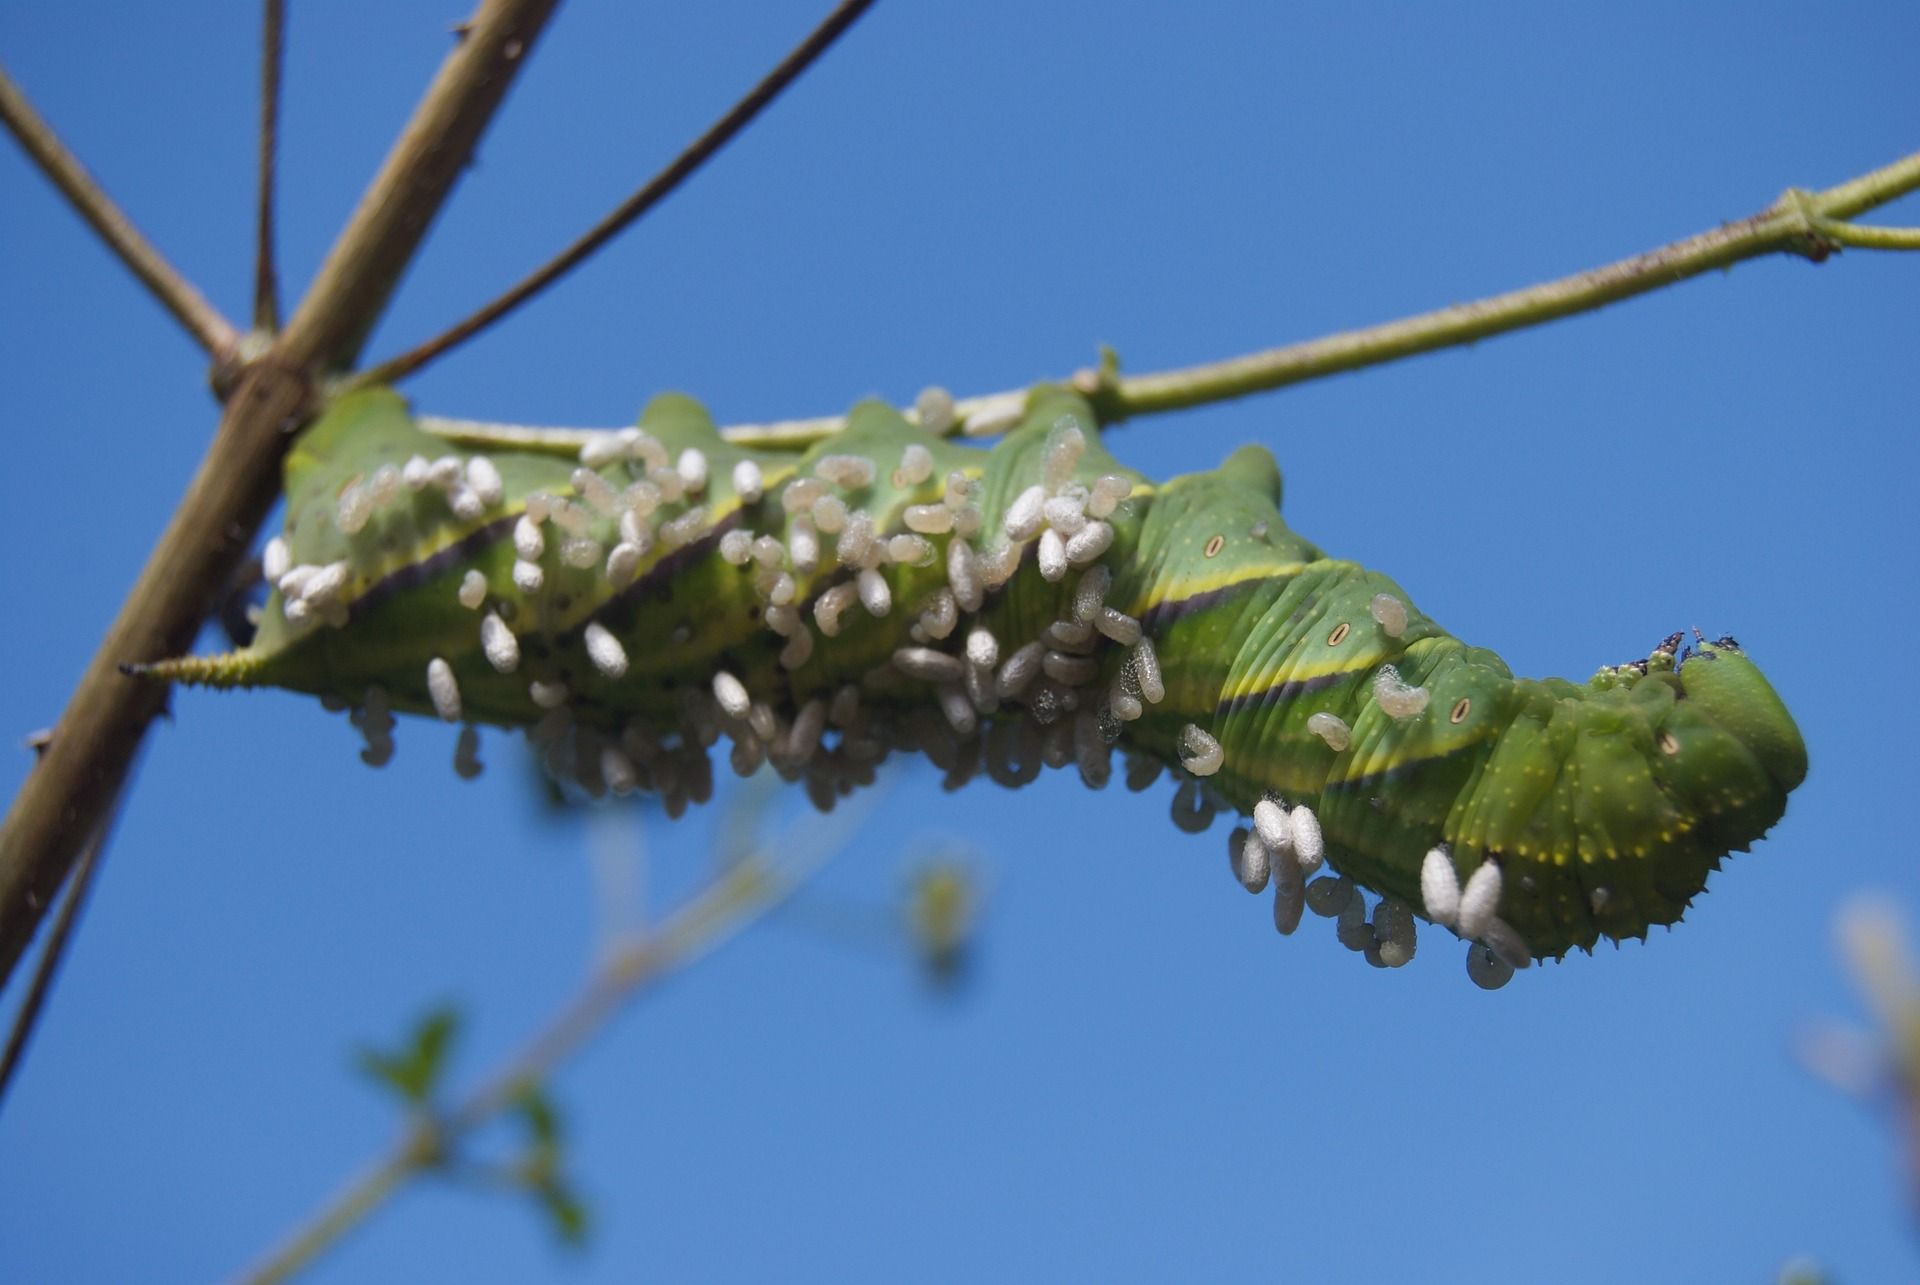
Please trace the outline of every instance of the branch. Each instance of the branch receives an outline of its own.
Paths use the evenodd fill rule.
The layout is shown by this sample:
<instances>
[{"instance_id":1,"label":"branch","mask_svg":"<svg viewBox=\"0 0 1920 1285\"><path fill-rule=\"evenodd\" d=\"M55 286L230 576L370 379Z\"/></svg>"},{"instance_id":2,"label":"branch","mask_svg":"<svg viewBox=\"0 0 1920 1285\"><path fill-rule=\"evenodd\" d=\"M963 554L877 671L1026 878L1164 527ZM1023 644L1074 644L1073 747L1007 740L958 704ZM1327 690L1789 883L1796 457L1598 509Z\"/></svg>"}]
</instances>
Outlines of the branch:
<instances>
[{"instance_id":1,"label":"branch","mask_svg":"<svg viewBox=\"0 0 1920 1285\"><path fill-rule=\"evenodd\" d=\"M573 457L588 441L619 430L615 427L546 427L417 414L414 421L421 428L452 443L472 449L514 450ZM843 416L824 416L727 427L722 434L737 444L770 449L802 449L838 432L845 424ZM955 422L967 436L985 436L1009 430L1024 412L1029 390L1023 389L968 398L954 403ZM907 406L901 413L911 422L919 423L919 409Z\"/></svg>"},{"instance_id":2,"label":"branch","mask_svg":"<svg viewBox=\"0 0 1920 1285\"><path fill-rule=\"evenodd\" d=\"M1891 1107L1906 1152L1910 1200L1915 1212L1920 1214L1920 970L1916 970L1905 925L1896 905L1876 897L1865 897L1843 906L1834 919L1841 952L1880 1029L1870 1041L1842 1028L1813 1032L1803 1044L1801 1058L1818 1074L1880 1109Z\"/></svg>"},{"instance_id":3,"label":"branch","mask_svg":"<svg viewBox=\"0 0 1920 1285\"><path fill-rule=\"evenodd\" d=\"M254 329L270 334L279 326L279 303L275 257L275 184L285 8L284 0L264 0L261 71L258 183L256 205L256 249L253 318Z\"/></svg>"},{"instance_id":4,"label":"branch","mask_svg":"<svg viewBox=\"0 0 1920 1285\"><path fill-rule=\"evenodd\" d=\"M1870 226L1816 217L1812 222L1819 235L1841 246L1868 249L1893 250L1920 250L1920 228Z\"/></svg>"},{"instance_id":5,"label":"branch","mask_svg":"<svg viewBox=\"0 0 1920 1285\"><path fill-rule=\"evenodd\" d=\"M475 17L461 28L461 43L446 61L317 273L312 285L275 348L282 362L303 368L318 362L340 371L350 366L456 180L558 0L484 0Z\"/></svg>"},{"instance_id":6,"label":"branch","mask_svg":"<svg viewBox=\"0 0 1920 1285\"><path fill-rule=\"evenodd\" d=\"M27 777L0 832L0 986L26 948L99 816L112 806L149 723L166 705L164 686L125 677L119 664L181 653L190 646L218 586L225 584L276 497L276 475L287 426L297 425L308 401L307 383L288 372L258 365L245 374L227 404L209 452L55 728L44 754Z\"/></svg>"},{"instance_id":7,"label":"branch","mask_svg":"<svg viewBox=\"0 0 1920 1285\"><path fill-rule=\"evenodd\" d=\"M1081 371L1072 377L1073 384L1091 397L1103 423L1219 402L1453 346L1589 311L1751 258L1777 253L1797 254L1819 263L1838 247L1895 250L1920 250L1920 229L1860 226L1843 220L1920 188L1920 152L1823 192L1792 190L1759 214L1630 258L1553 281L1391 322L1203 365L1125 378L1111 369ZM572 453L602 429L543 428L421 416L421 427L466 446ZM844 417L826 416L728 427L723 434L736 444L775 449L802 448L840 431ZM952 431L968 436L996 435L1016 423L1026 400L1026 390L1011 390L957 401Z\"/></svg>"},{"instance_id":8,"label":"branch","mask_svg":"<svg viewBox=\"0 0 1920 1285\"><path fill-rule=\"evenodd\" d=\"M4 68L0 68L0 119L31 160L103 242L205 351L218 360L230 355L238 341L238 332L172 264L151 244L34 109Z\"/></svg>"},{"instance_id":9,"label":"branch","mask_svg":"<svg viewBox=\"0 0 1920 1285\"><path fill-rule=\"evenodd\" d=\"M241 369L206 457L55 729L46 753L29 774L0 830L0 988L4 986L98 818L117 796L148 726L166 703L164 687L124 676L121 664L181 654L189 648L219 586L226 584L277 495L279 466L293 431L309 412L318 363L347 359L370 328L551 11L556 0L484 0L460 45L448 57L290 322L267 352Z\"/></svg>"},{"instance_id":10,"label":"branch","mask_svg":"<svg viewBox=\"0 0 1920 1285\"><path fill-rule=\"evenodd\" d=\"M1920 186L1920 152L1865 176L1824 192L1790 191L1763 212L1629 258L1550 282L1378 326L1200 366L1131 378L1095 375L1094 399L1105 421L1217 402L1482 339L1601 307L1759 256L1789 252L1820 263L1841 241L1839 217L1889 201Z\"/></svg>"},{"instance_id":11,"label":"branch","mask_svg":"<svg viewBox=\"0 0 1920 1285\"><path fill-rule=\"evenodd\" d=\"M810 842L795 843L790 835L741 857L654 932L615 951L594 968L580 989L541 1030L450 1110L415 1121L388 1154L367 1168L275 1249L238 1279L246 1285L282 1282L307 1267L411 1181L457 1153L458 1144L510 1108L526 1090L538 1086L597 1035L620 1010L646 990L717 947L790 896L829 858L843 850L868 809L844 809Z\"/></svg>"},{"instance_id":12,"label":"branch","mask_svg":"<svg viewBox=\"0 0 1920 1285\"><path fill-rule=\"evenodd\" d=\"M1021 388L955 400L952 421L944 430L946 435L993 436L1008 431L1018 423L1025 412L1030 389ZM726 439L739 445L773 449L799 449L839 432L846 422L842 415L729 426L721 430ZM920 422L917 407L902 408L902 414L912 422Z\"/></svg>"},{"instance_id":13,"label":"branch","mask_svg":"<svg viewBox=\"0 0 1920 1285\"><path fill-rule=\"evenodd\" d=\"M875 0L844 0L768 74L673 161L562 252L494 300L442 334L359 375L355 385L396 383L494 324L573 269L670 195L743 129L837 40L872 4Z\"/></svg>"},{"instance_id":14,"label":"branch","mask_svg":"<svg viewBox=\"0 0 1920 1285\"><path fill-rule=\"evenodd\" d=\"M6 1093L19 1069L63 955L98 872L113 818L111 811L95 829L83 849L42 955L7 1038L4 1053L0 1053L0 1104L4 1104Z\"/></svg>"}]
</instances>

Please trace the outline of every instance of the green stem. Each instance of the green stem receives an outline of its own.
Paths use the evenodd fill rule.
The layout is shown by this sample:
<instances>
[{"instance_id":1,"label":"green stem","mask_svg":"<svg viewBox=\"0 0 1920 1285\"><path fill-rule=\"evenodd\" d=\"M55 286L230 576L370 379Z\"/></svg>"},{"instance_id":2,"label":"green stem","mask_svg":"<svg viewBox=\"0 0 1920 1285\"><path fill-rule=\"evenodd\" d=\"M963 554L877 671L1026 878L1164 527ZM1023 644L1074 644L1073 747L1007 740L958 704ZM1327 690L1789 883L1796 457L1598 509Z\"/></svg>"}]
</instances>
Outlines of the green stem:
<instances>
[{"instance_id":1,"label":"green stem","mask_svg":"<svg viewBox=\"0 0 1920 1285\"><path fill-rule=\"evenodd\" d=\"M509 1109L528 1088L541 1084L607 1026L611 1018L646 989L714 949L793 893L829 859L843 850L872 803L843 809L821 821L811 839L789 837L729 864L711 884L652 933L610 954L594 969L578 992L514 1055L435 1122L418 1123L388 1155L365 1170L273 1252L238 1279L242 1285L264 1285L289 1279L363 1222L406 1183L458 1149L459 1142ZM765 854L771 850L785 854L775 861Z\"/></svg>"},{"instance_id":2,"label":"green stem","mask_svg":"<svg viewBox=\"0 0 1920 1285\"><path fill-rule=\"evenodd\" d=\"M328 1207L241 1278L251 1285L277 1285L308 1267L430 1163L437 1149L432 1130L415 1129L386 1157L349 1182Z\"/></svg>"},{"instance_id":3,"label":"green stem","mask_svg":"<svg viewBox=\"0 0 1920 1285\"><path fill-rule=\"evenodd\" d=\"M1129 377L1108 369L1081 371L1071 381L1091 397L1104 423L1210 404L1482 339L1599 308L1764 254L1791 253L1820 262L1837 246L1893 250L1920 249L1920 229L1862 227L1841 221L1920 188L1920 151L1882 168L1819 192L1792 189L1761 213L1613 263L1537 285L1403 319L1196 366ZM426 417L421 425L462 445L571 452L598 429L541 429ZM840 431L844 418L829 416L731 427L724 433L737 444L769 448L801 448ZM955 431L968 436L992 435L1009 426L1025 401L1024 389L960 400Z\"/></svg>"},{"instance_id":4,"label":"green stem","mask_svg":"<svg viewBox=\"0 0 1920 1285\"><path fill-rule=\"evenodd\" d=\"M1758 256L1789 252L1820 262L1837 241L1872 248L1916 248L1916 243L1903 237L1848 242L1832 220L1884 203L1920 186L1920 152L1822 193L1791 190L1763 212L1635 256L1546 283L1380 325L1194 367L1134 377L1093 376L1088 389L1106 422L1214 403L1485 338L1599 308Z\"/></svg>"},{"instance_id":5,"label":"green stem","mask_svg":"<svg viewBox=\"0 0 1920 1285\"><path fill-rule=\"evenodd\" d=\"M1920 250L1920 228L1875 226L1828 219L1817 219L1814 225L1820 235L1843 246L1868 249L1891 250Z\"/></svg>"},{"instance_id":6,"label":"green stem","mask_svg":"<svg viewBox=\"0 0 1920 1285\"><path fill-rule=\"evenodd\" d=\"M1854 179L1810 195L1820 214L1831 219L1850 219L1861 213L1888 203L1920 187L1920 151Z\"/></svg>"}]
</instances>

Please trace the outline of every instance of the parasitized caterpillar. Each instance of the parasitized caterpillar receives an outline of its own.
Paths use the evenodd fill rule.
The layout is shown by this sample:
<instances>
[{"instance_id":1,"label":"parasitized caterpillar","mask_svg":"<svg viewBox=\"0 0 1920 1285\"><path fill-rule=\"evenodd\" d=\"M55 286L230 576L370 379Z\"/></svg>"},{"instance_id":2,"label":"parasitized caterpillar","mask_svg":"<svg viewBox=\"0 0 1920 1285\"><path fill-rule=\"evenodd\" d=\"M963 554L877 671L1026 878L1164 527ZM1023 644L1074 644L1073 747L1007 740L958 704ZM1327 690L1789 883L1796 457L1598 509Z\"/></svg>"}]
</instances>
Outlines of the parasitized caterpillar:
<instances>
[{"instance_id":1,"label":"parasitized caterpillar","mask_svg":"<svg viewBox=\"0 0 1920 1285\"><path fill-rule=\"evenodd\" d=\"M1017 428L990 451L951 442L875 402L856 407L841 434L804 452L748 451L725 441L696 402L672 394L654 400L635 428L591 441L574 461L534 452L449 456L386 389L344 396L296 442L287 462L288 526L262 556L272 593L257 637L244 651L138 667L176 682L293 688L351 708L376 766L390 756L393 711L463 722L455 768L475 772L476 723L525 729L555 775L592 793L659 790L672 812L711 793L708 749L725 735L738 773L770 763L822 806L870 778L890 749L924 751L956 786L980 771L1010 787L1072 762L1090 786L1106 785L1114 746L1129 754L1128 785L1143 789L1166 766L1182 779L1172 806L1181 829L1205 830L1224 806L1251 819L1229 839L1233 871L1252 892L1273 885L1275 927L1290 934L1308 909L1337 920L1340 941L1384 967L1412 958L1419 916L1469 941L1468 973L1494 987L1531 961L1676 922L1722 858L1766 833L1806 771L1800 734L1771 687L1731 638L1683 652L1679 637L1584 684L1516 679L1494 653L1449 637L1385 576L1325 555L1281 521L1279 469L1263 448L1241 448L1218 469L1153 484L1108 456L1083 398L1042 388Z\"/></svg>"}]
</instances>

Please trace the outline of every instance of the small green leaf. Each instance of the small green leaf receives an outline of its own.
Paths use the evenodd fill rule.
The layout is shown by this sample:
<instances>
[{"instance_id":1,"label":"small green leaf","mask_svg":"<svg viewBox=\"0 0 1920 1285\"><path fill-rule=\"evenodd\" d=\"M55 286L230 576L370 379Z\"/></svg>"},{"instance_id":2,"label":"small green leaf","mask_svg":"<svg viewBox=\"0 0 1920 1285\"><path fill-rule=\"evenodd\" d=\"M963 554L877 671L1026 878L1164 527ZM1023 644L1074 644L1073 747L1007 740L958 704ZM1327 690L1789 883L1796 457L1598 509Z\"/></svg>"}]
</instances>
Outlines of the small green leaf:
<instances>
[{"instance_id":1,"label":"small green leaf","mask_svg":"<svg viewBox=\"0 0 1920 1285\"><path fill-rule=\"evenodd\" d=\"M428 1093L436 1085L444 1068L447 1055L462 1019L459 1011L451 1005L441 1005L423 1018L414 1035L413 1055L424 1085Z\"/></svg>"},{"instance_id":2,"label":"small green leaf","mask_svg":"<svg viewBox=\"0 0 1920 1285\"><path fill-rule=\"evenodd\" d=\"M418 1101L417 1089L406 1065L373 1049L363 1048L356 1053L356 1062L360 1070L370 1078L393 1090L410 1102Z\"/></svg>"},{"instance_id":3,"label":"small green leaf","mask_svg":"<svg viewBox=\"0 0 1920 1285\"><path fill-rule=\"evenodd\" d=\"M586 1244L589 1227L587 1208L570 1189L556 1180L538 1189L537 1196L548 1217L554 1234L563 1244L577 1248Z\"/></svg>"},{"instance_id":4,"label":"small green leaf","mask_svg":"<svg viewBox=\"0 0 1920 1285\"><path fill-rule=\"evenodd\" d=\"M430 1101L445 1069L447 1057L461 1020L459 1011L451 1005L443 1005L432 1010L418 1021L403 1052L391 1053L365 1046L357 1053L357 1063L363 1072L394 1091L411 1106L423 1107Z\"/></svg>"},{"instance_id":5,"label":"small green leaf","mask_svg":"<svg viewBox=\"0 0 1920 1285\"><path fill-rule=\"evenodd\" d=\"M515 1107L526 1124L533 1142L543 1146L557 1146L561 1136L559 1113L542 1088L531 1084L517 1095Z\"/></svg>"}]
</instances>

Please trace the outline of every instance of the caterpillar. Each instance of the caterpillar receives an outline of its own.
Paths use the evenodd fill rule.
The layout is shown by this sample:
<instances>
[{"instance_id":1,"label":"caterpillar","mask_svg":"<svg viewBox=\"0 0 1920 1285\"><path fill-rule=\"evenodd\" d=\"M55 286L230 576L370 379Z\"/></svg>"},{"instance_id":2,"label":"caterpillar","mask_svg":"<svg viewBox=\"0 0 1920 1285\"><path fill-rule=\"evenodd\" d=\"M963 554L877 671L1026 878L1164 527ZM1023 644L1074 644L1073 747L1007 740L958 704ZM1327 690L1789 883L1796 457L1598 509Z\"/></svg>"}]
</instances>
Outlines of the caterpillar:
<instances>
[{"instance_id":1,"label":"caterpillar","mask_svg":"<svg viewBox=\"0 0 1920 1285\"><path fill-rule=\"evenodd\" d=\"M177 683L294 688L351 711L376 766L390 756L395 712L462 722L455 768L473 775L478 724L525 730L556 777L591 793L658 790L672 813L711 794L710 750L724 735L736 772L771 764L823 806L870 778L890 749L924 751L956 785L980 771L1009 787L1071 762L1093 787L1107 784L1116 747L1136 789L1173 770L1175 823L1199 832L1227 809L1247 819L1229 838L1232 870L1250 891L1273 887L1275 927L1291 934L1307 909L1335 920L1340 940L1381 967L1407 963L1422 919L1468 941L1468 973L1491 988L1531 961L1677 922L1718 864L1775 825L1807 767L1801 735L1771 686L1732 638L1683 648L1680 634L1585 683L1515 678L1496 654L1450 637L1387 576L1326 555L1282 522L1280 470L1264 448L1242 447L1217 469L1154 483L1108 455L1084 398L1045 387L1030 396L1024 421L991 450L952 442L876 402L855 407L841 433L805 451L748 450L726 441L697 402L672 393L653 400L635 428L590 440L577 461L532 451L460 456L415 425L399 395L379 388L343 396L295 442L286 463L287 525L261 555L271 593L251 646L134 668Z\"/></svg>"}]
</instances>

